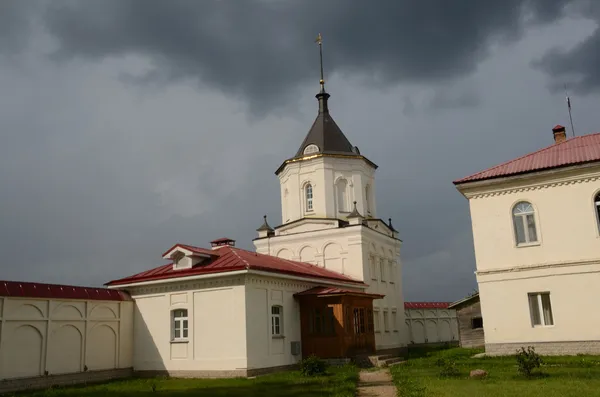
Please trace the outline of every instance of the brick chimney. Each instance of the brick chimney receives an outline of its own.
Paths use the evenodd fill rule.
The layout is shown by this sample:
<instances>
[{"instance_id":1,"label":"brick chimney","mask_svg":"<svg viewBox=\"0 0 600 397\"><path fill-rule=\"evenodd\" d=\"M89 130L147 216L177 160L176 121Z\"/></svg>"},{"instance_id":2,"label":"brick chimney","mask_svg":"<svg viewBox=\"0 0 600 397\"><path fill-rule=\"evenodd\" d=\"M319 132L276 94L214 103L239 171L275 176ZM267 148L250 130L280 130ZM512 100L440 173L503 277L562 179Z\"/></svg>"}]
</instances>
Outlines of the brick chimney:
<instances>
[{"instance_id":1,"label":"brick chimney","mask_svg":"<svg viewBox=\"0 0 600 397\"><path fill-rule=\"evenodd\" d=\"M564 126L560 125L556 125L552 130L555 142L556 144L566 141L566 131Z\"/></svg>"}]
</instances>

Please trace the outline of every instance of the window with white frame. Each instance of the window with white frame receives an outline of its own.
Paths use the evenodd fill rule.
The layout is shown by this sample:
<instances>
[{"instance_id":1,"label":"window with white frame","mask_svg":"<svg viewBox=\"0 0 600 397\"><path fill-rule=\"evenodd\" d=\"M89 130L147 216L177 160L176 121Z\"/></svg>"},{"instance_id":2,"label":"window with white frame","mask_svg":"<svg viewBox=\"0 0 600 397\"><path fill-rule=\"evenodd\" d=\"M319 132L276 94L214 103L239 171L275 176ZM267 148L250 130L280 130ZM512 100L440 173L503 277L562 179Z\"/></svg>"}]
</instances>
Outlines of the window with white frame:
<instances>
[{"instance_id":1,"label":"window with white frame","mask_svg":"<svg viewBox=\"0 0 600 397\"><path fill-rule=\"evenodd\" d=\"M385 332L389 332L389 324L388 313L387 309L383 311L383 320L384 330Z\"/></svg>"},{"instance_id":2,"label":"window with white frame","mask_svg":"<svg viewBox=\"0 0 600 397\"><path fill-rule=\"evenodd\" d=\"M395 269L393 261L389 260L388 262L389 272L389 282L391 283L395 283Z\"/></svg>"},{"instance_id":3,"label":"window with white frame","mask_svg":"<svg viewBox=\"0 0 600 397\"><path fill-rule=\"evenodd\" d=\"M380 322L379 309L375 308L373 311L374 325L374 332L381 332Z\"/></svg>"},{"instance_id":4,"label":"window with white frame","mask_svg":"<svg viewBox=\"0 0 600 397\"><path fill-rule=\"evenodd\" d=\"M529 303L531 319L532 326L550 326L554 325L553 316L550 298L550 293L546 292L541 293L532 293L528 294Z\"/></svg>"},{"instance_id":5,"label":"window with white frame","mask_svg":"<svg viewBox=\"0 0 600 397\"><path fill-rule=\"evenodd\" d=\"M272 336L282 336L283 332L283 310L282 306L277 305L273 305L271 309L271 324Z\"/></svg>"},{"instance_id":6,"label":"window with white frame","mask_svg":"<svg viewBox=\"0 0 600 397\"><path fill-rule=\"evenodd\" d=\"M371 279L373 280L377 280L377 267L376 260L374 256L371 256L369 257L370 265Z\"/></svg>"},{"instance_id":7,"label":"window with white frame","mask_svg":"<svg viewBox=\"0 0 600 397\"><path fill-rule=\"evenodd\" d=\"M533 243L538 242L538 235L536 225L534 208L530 202L518 202L513 208L513 212L512 213L514 229L517 245Z\"/></svg>"},{"instance_id":8,"label":"window with white frame","mask_svg":"<svg viewBox=\"0 0 600 397\"><path fill-rule=\"evenodd\" d=\"M188 340L188 313L187 309L177 309L172 311L172 340L175 341Z\"/></svg>"},{"instance_id":9,"label":"window with white frame","mask_svg":"<svg viewBox=\"0 0 600 397\"><path fill-rule=\"evenodd\" d=\"M344 179L340 179L336 184L337 197L338 211L343 212L348 212L347 185L347 181Z\"/></svg>"},{"instance_id":10,"label":"window with white frame","mask_svg":"<svg viewBox=\"0 0 600 397\"><path fill-rule=\"evenodd\" d=\"M398 330L397 321L397 314L396 310L393 310L392 313L392 328L395 332L396 331Z\"/></svg>"},{"instance_id":11,"label":"window with white frame","mask_svg":"<svg viewBox=\"0 0 600 397\"><path fill-rule=\"evenodd\" d=\"M598 193L597 193L594 199L594 203L595 207L597 224L600 232L600 192Z\"/></svg>"},{"instance_id":12,"label":"window with white frame","mask_svg":"<svg viewBox=\"0 0 600 397\"><path fill-rule=\"evenodd\" d=\"M308 211L312 211L313 209L313 188L311 184L307 184L305 187L305 192L306 210Z\"/></svg>"},{"instance_id":13,"label":"window with white frame","mask_svg":"<svg viewBox=\"0 0 600 397\"><path fill-rule=\"evenodd\" d=\"M386 269L385 260L382 258L380 258L380 278L382 282L385 282L386 280Z\"/></svg>"}]
</instances>

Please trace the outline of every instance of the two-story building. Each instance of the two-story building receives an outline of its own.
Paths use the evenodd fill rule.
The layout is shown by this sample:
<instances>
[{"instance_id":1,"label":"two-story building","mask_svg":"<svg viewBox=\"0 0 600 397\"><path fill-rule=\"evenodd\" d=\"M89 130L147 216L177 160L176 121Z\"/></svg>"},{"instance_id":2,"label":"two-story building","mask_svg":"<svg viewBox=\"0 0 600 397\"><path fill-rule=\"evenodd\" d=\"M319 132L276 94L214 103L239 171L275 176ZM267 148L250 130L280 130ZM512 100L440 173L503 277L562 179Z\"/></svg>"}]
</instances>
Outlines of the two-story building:
<instances>
[{"instance_id":1,"label":"two-story building","mask_svg":"<svg viewBox=\"0 0 600 397\"><path fill-rule=\"evenodd\" d=\"M469 201L482 314L485 319L485 345L487 354L511 354L521 347L532 345L542 354L600 353L600 313L597 306L600 296L600 158L600 133L567 138L565 128L557 124L553 129L555 143L548 147L453 182L457 188Z\"/></svg>"}]
</instances>

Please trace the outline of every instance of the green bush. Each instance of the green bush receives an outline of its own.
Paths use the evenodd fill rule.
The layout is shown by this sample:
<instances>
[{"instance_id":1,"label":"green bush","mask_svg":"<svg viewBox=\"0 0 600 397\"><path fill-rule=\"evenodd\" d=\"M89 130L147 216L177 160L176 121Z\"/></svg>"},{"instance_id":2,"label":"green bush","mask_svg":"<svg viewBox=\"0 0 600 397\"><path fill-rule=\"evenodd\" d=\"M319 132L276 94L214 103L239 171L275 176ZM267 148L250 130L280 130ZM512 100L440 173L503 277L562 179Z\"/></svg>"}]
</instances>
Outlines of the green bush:
<instances>
[{"instance_id":1,"label":"green bush","mask_svg":"<svg viewBox=\"0 0 600 397\"><path fill-rule=\"evenodd\" d=\"M460 372L456 365L455 361L446 357L442 357L436 360L436 366L441 368L439 376L444 377L456 377L460 375Z\"/></svg>"},{"instance_id":2,"label":"green bush","mask_svg":"<svg viewBox=\"0 0 600 397\"><path fill-rule=\"evenodd\" d=\"M300 370L302 375L307 376L314 376L325 375L327 368L327 363L323 360L319 358L314 355L312 355L307 358L302 360L300 364Z\"/></svg>"},{"instance_id":3,"label":"green bush","mask_svg":"<svg viewBox=\"0 0 600 397\"><path fill-rule=\"evenodd\" d=\"M518 366L518 372L523 375L529 378L533 375L533 370L540 367L542 363L541 357L535 352L535 347L529 346L526 351L525 347L521 347L521 350L517 350L516 358Z\"/></svg>"}]
</instances>

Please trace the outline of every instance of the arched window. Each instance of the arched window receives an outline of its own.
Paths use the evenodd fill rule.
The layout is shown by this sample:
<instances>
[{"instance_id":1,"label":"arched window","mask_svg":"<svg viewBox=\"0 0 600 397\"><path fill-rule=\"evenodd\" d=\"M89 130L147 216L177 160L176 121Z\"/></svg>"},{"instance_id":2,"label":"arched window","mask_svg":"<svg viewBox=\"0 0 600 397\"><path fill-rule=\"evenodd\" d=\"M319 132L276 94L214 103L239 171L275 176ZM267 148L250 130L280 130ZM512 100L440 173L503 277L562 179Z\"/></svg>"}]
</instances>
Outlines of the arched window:
<instances>
[{"instance_id":1,"label":"arched window","mask_svg":"<svg viewBox=\"0 0 600 397\"><path fill-rule=\"evenodd\" d=\"M307 211L312 211L313 209L313 188L311 184L307 184L305 188L306 208Z\"/></svg>"},{"instance_id":2,"label":"arched window","mask_svg":"<svg viewBox=\"0 0 600 397\"><path fill-rule=\"evenodd\" d=\"M188 314L187 309L177 309L172 311L171 322L171 332L173 341L184 340L188 340Z\"/></svg>"},{"instance_id":3,"label":"arched window","mask_svg":"<svg viewBox=\"0 0 600 397\"><path fill-rule=\"evenodd\" d=\"M278 305L273 305L271 309L271 318L272 336L279 336L283 335L283 307Z\"/></svg>"},{"instance_id":4,"label":"arched window","mask_svg":"<svg viewBox=\"0 0 600 397\"><path fill-rule=\"evenodd\" d=\"M521 244L534 243L538 241L537 231L536 226L534 209L530 202L519 202L514 206L512 214L513 214L513 222L517 244Z\"/></svg>"},{"instance_id":5,"label":"arched window","mask_svg":"<svg viewBox=\"0 0 600 397\"><path fill-rule=\"evenodd\" d=\"M340 179L336 184L337 195L338 211L342 212L346 212L348 211L347 198L347 181L344 179Z\"/></svg>"},{"instance_id":6,"label":"arched window","mask_svg":"<svg viewBox=\"0 0 600 397\"><path fill-rule=\"evenodd\" d=\"M597 222L600 231L600 192L598 193L597 193L594 199L594 203L596 212Z\"/></svg>"}]
</instances>

